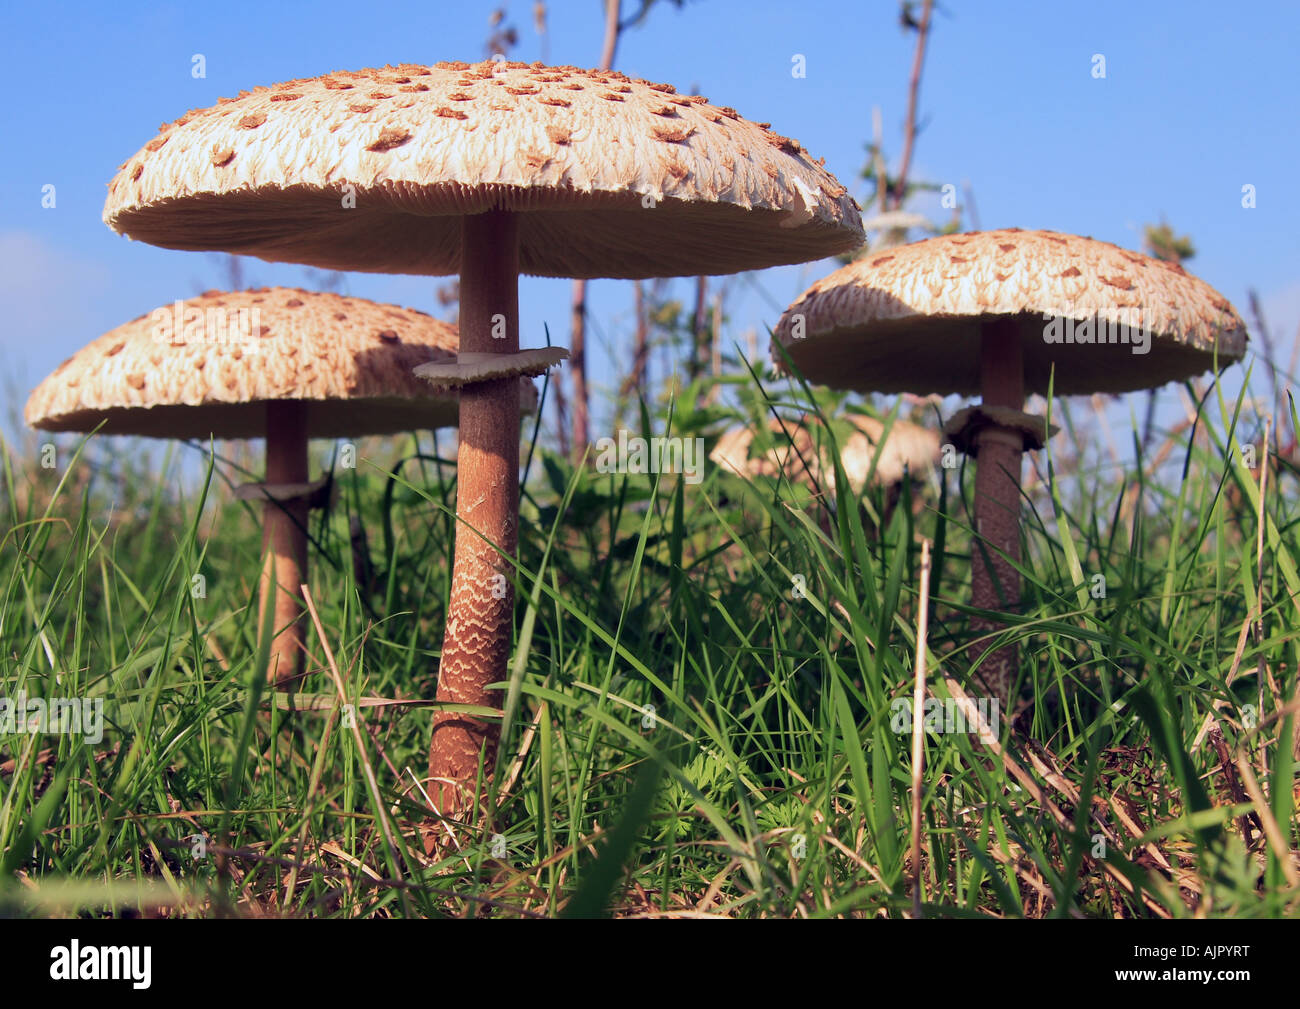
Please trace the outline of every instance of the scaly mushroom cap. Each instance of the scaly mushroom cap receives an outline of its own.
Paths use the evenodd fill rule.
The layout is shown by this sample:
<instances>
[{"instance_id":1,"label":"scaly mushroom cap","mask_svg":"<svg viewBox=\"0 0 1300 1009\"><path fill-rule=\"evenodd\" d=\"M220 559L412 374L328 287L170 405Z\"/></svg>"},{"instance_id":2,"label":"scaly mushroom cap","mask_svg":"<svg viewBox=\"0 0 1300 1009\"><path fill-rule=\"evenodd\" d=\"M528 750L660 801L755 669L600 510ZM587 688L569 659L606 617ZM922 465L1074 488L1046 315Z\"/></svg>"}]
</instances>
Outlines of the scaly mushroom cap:
<instances>
[{"instance_id":1,"label":"scaly mushroom cap","mask_svg":"<svg viewBox=\"0 0 1300 1009\"><path fill-rule=\"evenodd\" d=\"M102 433L173 438L252 438L265 436L266 401L299 400L308 402L308 436L332 438L456 426L458 405L457 394L414 376L413 369L423 363L455 361L458 339L455 328L418 311L334 294L279 288L228 293L215 291L147 313L97 339L69 358L31 393L24 416L30 426L53 431L91 431L103 422ZM537 392L525 380L521 392L525 410L535 406Z\"/></svg>"},{"instance_id":2,"label":"scaly mushroom cap","mask_svg":"<svg viewBox=\"0 0 1300 1009\"><path fill-rule=\"evenodd\" d=\"M773 478L783 474L788 480L811 486L814 481L833 493L835 485L834 469L826 453L830 443L825 433L812 430L821 423L815 417L805 416L799 421L770 419L767 426L777 440L773 448L760 454L754 455L754 430L744 425L728 429L719 439L710 455L710 461L750 480L759 477ZM886 486L901 482L906 469L918 475L923 469L937 464L940 450L938 434L923 427L896 419L879 454L871 481L872 486ZM876 457L884 427L883 422L867 416L849 415L846 419L858 429L841 442L841 462L853 493L860 494L865 486L872 462Z\"/></svg>"},{"instance_id":3,"label":"scaly mushroom cap","mask_svg":"<svg viewBox=\"0 0 1300 1009\"><path fill-rule=\"evenodd\" d=\"M726 273L818 259L854 248L864 240L856 205L843 186L796 142L741 118L734 110L618 73L490 61L370 69L260 87L162 127L159 135L125 163L109 187L103 220L131 238L178 250L219 250L339 270L438 275L458 272L461 217L496 208L520 212L520 271L541 276L632 278Z\"/></svg>"},{"instance_id":4,"label":"scaly mushroom cap","mask_svg":"<svg viewBox=\"0 0 1300 1009\"><path fill-rule=\"evenodd\" d=\"M1247 339L1245 325L1228 301L1208 285L1172 264L1092 239L1048 232L1007 229L937 237L866 256L818 281L785 312L774 334L773 358L780 364L779 342L809 381L862 391L976 395L980 392L980 322L995 316L1018 316L1023 348L1026 392L1046 393L1053 363L1057 394L1131 391L1197 375L1213 367L1216 342L1220 367L1244 356ZM1068 327L1062 320L1073 320L1075 337L1093 342L1063 343ZM1124 332L1119 326L1141 327L1142 333ZM1135 354L1144 342L1150 350Z\"/></svg>"}]
</instances>

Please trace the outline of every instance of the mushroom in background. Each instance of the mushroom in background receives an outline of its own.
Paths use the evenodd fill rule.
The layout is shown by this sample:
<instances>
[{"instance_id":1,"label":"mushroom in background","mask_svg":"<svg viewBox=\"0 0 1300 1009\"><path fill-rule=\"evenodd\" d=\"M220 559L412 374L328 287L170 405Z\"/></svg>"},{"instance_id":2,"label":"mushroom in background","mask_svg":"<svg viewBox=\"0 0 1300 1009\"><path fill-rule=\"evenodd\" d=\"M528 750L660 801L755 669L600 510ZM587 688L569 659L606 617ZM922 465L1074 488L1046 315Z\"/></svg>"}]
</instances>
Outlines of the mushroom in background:
<instances>
[{"instance_id":1,"label":"mushroom in background","mask_svg":"<svg viewBox=\"0 0 1300 1009\"><path fill-rule=\"evenodd\" d=\"M767 451L755 454L753 429L746 425L735 426L722 434L709 457L711 461L744 478L784 476L787 480L830 493L835 492L835 469L828 456L829 438L817 416L805 415L797 420L769 419L767 426L776 444ZM882 446L883 422L865 415L851 414L843 418L856 428L840 445L840 460L854 497L860 497L869 485L887 488L885 523L898 501L904 478L909 472L915 476L939 464L940 448L938 435L922 426L895 419Z\"/></svg>"},{"instance_id":2,"label":"mushroom in background","mask_svg":"<svg viewBox=\"0 0 1300 1009\"><path fill-rule=\"evenodd\" d=\"M779 345L808 380L861 392L982 395L982 404L958 412L944 427L955 447L978 459L975 494L973 605L984 610L1016 610L1020 600L1020 478L1023 452L1042 447L1049 435L1045 419L1022 412L1027 393L1047 394L1050 378L1056 395L1131 391L1193 376L1242 358L1247 338L1244 324L1226 298L1176 265L1092 239L1048 232L1009 229L937 237L867 256L818 281L786 310L774 334L773 355L779 367L785 364ZM993 696L1008 704L1019 670L1015 645L984 653L979 673ZM998 630L1000 623L978 617L972 625L981 630Z\"/></svg>"},{"instance_id":3,"label":"mushroom in background","mask_svg":"<svg viewBox=\"0 0 1300 1009\"><path fill-rule=\"evenodd\" d=\"M273 639L267 676L274 685L289 686L301 675L304 654L301 591L307 572L307 521L309 505L322 503L323 482L309 483L307 439L381 435L457 425L457 397L453 391L434 388L411 373L420 364L454 359L458 341L455 328L417 311L332 294L280 288L227 293L214 291L155 310L105 334L70 357L32 392L25 409L25 422L39 429L178 439L267 439L266 480L238 488L237 498L264 502L260 621L268 596L275 591ZM528 384L518 392L527 409L535 405L536 391Z\"/></svg>"}]
</instances>

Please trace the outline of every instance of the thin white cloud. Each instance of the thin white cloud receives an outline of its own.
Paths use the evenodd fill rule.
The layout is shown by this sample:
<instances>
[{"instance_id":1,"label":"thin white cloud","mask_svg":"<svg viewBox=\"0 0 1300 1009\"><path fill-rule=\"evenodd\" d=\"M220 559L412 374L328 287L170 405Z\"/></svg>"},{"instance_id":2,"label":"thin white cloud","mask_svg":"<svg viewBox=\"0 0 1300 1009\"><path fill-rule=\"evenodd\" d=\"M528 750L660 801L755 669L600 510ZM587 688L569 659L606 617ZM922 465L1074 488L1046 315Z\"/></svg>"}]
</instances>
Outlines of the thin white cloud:
<instances>
[{"instance_id":1,"label":"thin white cloud","mask_svg":"<svg viewBox=\"0 0 1300 1009\"><path fill-rule=\"evenodd\" d=\"M110 288L110 271L104 265L63 252L38 235L20 231L0 232L0 334L0 348L34 363L48 348L66 346L65 337L80 347L91 335L85 327L93 313L89 306Z\"/></svg>"},{"instance_id":2,"label":"thin white cloud","mask_svg":"<svg viewBox=\"0 0 1300 1009\"><path fill-rule=\"evenodd\" d=\"M110 270L103 265L62 251L41 236L23 231L0 232L0 369L4 377L0 385L0 422L9 434L30 388L64 359L99 333L95 303L110 290Z\"/></svg>"}]
</instances>

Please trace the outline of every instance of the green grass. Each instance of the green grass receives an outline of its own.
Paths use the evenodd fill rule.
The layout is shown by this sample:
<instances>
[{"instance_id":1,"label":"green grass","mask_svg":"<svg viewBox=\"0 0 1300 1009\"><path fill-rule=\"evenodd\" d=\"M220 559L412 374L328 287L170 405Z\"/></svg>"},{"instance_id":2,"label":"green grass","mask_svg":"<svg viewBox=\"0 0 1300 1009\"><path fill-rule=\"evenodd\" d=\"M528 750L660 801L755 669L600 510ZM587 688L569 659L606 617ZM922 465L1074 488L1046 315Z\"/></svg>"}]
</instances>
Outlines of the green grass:
<instances>
[{"instance_id":1,"label":"green grass","mask_svg":"<svg viewBox=\"0 0 1300 1009\"><path fill-rule=\"evenodd\" d=\"M709 464L704 481L576 468L538 443L525 486L517 587L517 631L490 822L453 825L454 844L427 859L419 830L429 817L422 790L454 529L454 451L410 440L361 444L356 469L336 469L337 501L312 519L311 589L326 640L310 632L310 673L294 703L261 687L255 601L260 539L258 511L233 499L219 462L199 482L179 480L177 456L140 464L131 445L61 440L56 469L41 469L35 443L4 447L0 534L0 694L102 698L107 724L97 745L70 734L0 734L0 905L7 914L390 916L560 915L901 916L911 913L911 738L891 720L893 701L912 696L921 538L934 541L929 669L934 696L948 696L948 680L975 695L970 663L993 638L970 630L968 513L974 473L966 466L925 475L891 512L882 491L832 503L778 480L749 485ZM1051 404L1066 436L1032 461L1044 479L1026 482L1024 611L1002 635L1020 641L1024 713L999 725L1006 763L971 732L926 735L919 879L927 916L1276 917L1300 914L1294 797L1298 605L1295 472L1283 461L1264 489L1231 446L1262 443L1262 422L1210 392L1194 430L1175 431L1142 468L1105 466L1077 401ZM843 398L745 378L731 383L748 423L813 407L842 410ZM644 435L715 433L723 411L678 406L640 414ZM377 576L368 587L355 582L348 524L362 518ZM1216 701L1223 741L1196 738ZM341 708L326 643L352 708Z\"/></svg>"}]
</instances>

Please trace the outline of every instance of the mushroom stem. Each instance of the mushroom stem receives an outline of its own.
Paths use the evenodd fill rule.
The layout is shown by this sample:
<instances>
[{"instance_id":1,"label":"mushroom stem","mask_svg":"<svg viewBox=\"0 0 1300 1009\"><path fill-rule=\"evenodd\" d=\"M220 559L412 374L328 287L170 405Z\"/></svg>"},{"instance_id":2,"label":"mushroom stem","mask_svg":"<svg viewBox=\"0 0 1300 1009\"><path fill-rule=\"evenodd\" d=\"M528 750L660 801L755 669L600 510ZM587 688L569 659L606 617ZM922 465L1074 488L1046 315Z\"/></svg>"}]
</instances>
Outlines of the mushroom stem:
<instances>
[{"instance_id":1,"label":"mushroom stem","mask_svg":"<svg viewBox=\"0 0 1300 1009\"><path fill-rule=\"evenodd\" d=\"M462 386L460 397L456 539L451 589L438 678L437 701L499 708L500 692L487 686L505 680L513 629L513 559L517 544L520 396L517 376ZM496 210L463 218L460 281L460 348L463 353L505 354L518 352L518 221L512 213ZM474 805L473 790L481 762L485 780L494 768L500 725L461 713L442 711L435 713L429 762L430 795L442 815L461 815Z\"/></svg>"},{"instance_id":2,"label":"mushroom stem","mask_svg":"<svg viewBox=\"0 0 1300 1009\"><path fill-rule=\"evenodd\" d=\"M1020 561L1019 513L1021 500L1020 483L1024 440L1021 432L990 426L979 433L975 497L976 531L985 542L974 546L972 585L973 606L989 610L1003 610L1018 606L1022 579L1009 559ZM1022 410L1024 402L1023 352L1015 319L1008 317L985 321L981 331L981 388L984 405ZM986 687L1006 706L1018 671L1018 648L1010 644L982 657L979 673ZM1005 626L998 622L975 617L971 626L978 632L991 632Z\"/></svg>"},{"instance_id":3,"label":"mushroom stem","mask_svg":"<svg viewBox=\"0 0 1300 1009\"><path fill-rule=\"evenodd\" d=\"M307 564L306 526L309 504L306 496L284 501L267 500L264 505L263 538L263 565L260 587L259 625L264 612L268 595L274 593L273 624L268 633L274 634L267 669L267 680L278 687L294 683L301 672L303 663L303 611L300 587L306 578ZM267 402L266 483L306 483L308 476L307 405L302 401L283 400Z\"/></svg>"}]
</instances>

